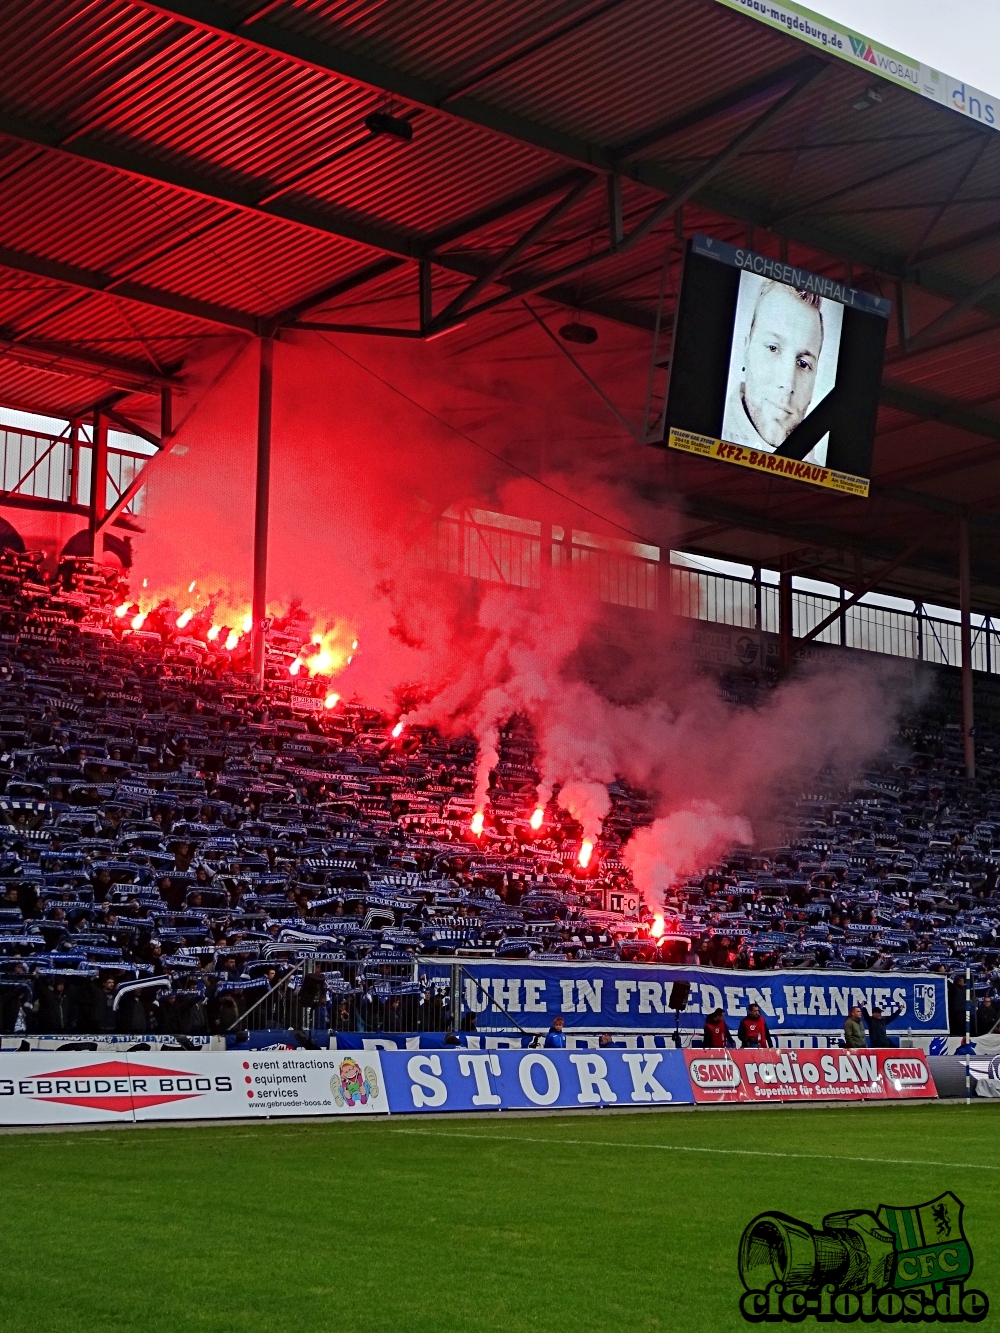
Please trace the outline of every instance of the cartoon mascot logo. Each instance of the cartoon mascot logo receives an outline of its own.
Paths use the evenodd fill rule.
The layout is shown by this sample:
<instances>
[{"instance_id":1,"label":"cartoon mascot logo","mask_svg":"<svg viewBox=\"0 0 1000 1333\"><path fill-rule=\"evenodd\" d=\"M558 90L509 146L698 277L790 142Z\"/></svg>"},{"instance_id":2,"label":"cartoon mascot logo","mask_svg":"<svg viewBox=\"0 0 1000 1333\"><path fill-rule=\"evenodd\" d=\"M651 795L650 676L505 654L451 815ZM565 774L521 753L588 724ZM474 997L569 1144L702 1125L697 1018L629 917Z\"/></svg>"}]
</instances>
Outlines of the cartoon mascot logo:
<instances>
[{"instance_id":1,"label":"cartoon mascot logo","mask_svg":"<svg viewBox=\"0 0 1000 1333\"><path fill-rule=\"evenodd\" d=\"M370 1098L378 1098L379 1088L377 1073L371 1066L366 1066L364 1070L353 1058L348 1057L341 1062L337 1074L330 1079L331 1092L337 1105L352 1108L357 1104L365 1105Z\"/></svg>"}]
</instances>

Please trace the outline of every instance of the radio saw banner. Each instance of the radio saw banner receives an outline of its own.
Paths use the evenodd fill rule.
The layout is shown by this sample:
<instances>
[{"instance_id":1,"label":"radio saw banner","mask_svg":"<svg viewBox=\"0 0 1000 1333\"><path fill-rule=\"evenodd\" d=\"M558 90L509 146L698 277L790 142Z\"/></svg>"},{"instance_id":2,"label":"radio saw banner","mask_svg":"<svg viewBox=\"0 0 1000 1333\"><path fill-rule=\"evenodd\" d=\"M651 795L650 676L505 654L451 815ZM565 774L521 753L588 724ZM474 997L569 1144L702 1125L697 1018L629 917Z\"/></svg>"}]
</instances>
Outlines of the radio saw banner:
<instances>
[{"instance_id":1,"label":"radio saw banner","mask_svg":"<svg viewBox=\"0 0 1000 1333\"><path fill-rule=\"evenodd\" d=\"M883 1100L937 1097L936 1088L923 1052L879 1049L858 1049L826 1052L757 1049L712 1052L684 1051L695 1103L817 1102L866 1099Z\"/></svg>"},{"instance_id":2,"label":"radio saw banner","mask_svg":"<svg viewBox=\"0 0 1000 1333\"><path fill-rule=\"evenodd\" d=\"M948 1033L945 977L935 974L913 975L824 971L752 971L643 965L539 964L491 961L462 964L463 1009L476 1014L477 1032L515 1032L519 1028L543 1033L557 1014L563 1015L567 1029L651 1032L674 1028L674 1016L669 1003L674 982L690 983L687 1007L679 1016L680 1030L700 1033L705 1017L721 1007L734 1034L750 1003L757 1003L773 1034L840 1035L851 1006L895 1012L891 1034L939 1035ZM427 975L450 976L450 964L426 966Z\"/></svg>"}]
</instances>

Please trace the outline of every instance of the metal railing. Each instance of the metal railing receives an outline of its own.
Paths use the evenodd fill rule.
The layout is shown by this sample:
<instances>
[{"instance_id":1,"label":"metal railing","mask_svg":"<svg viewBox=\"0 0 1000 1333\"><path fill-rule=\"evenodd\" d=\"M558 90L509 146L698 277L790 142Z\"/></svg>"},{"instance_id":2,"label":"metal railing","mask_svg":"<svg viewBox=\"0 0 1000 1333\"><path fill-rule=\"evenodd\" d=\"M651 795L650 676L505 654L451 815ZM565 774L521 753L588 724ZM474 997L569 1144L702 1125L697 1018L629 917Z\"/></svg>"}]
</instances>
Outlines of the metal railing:
<instances>
[{"instance_id":1,"label":"metal railing","mask_svg":"<svg viewBox=\"0 0 1000 1333\"><path fill-rule=\"evenodd\" d=\"M13 494L46 498L66 502L70 499L72 464L72 446L68 437L51 437L0 426L0 488L3 494Z\"/></svg>"},{"instance_id":2,"label":"metal railing","mask_svg":"<svg viewBox=\"0 0 1000 1333\"><path fill-rule=\"evenodd\" d=\"M849 607L816 638L819 642L947 666L961 666L961 639L959 622L931 615L918 603L912 611L862 602ZM778 589L775 584L671 564L669 611L678 615L724 625L776 633L779 629ZM793 588L793 635L800 638L848 599L846 591L839 598ZM1000 629L991 617L973 617L973 670L1000 675Z\"/></svg>"},{"instance_id":3,"label":"metal railing","mask_svg":"<svg viewBox=\"0 0 1000 1333\"><path fill-rule=\"evenodd\" d=\"M73 441L69 432L57 436L0 425L0 504L5 496L26 496L66 503L87 503L89 496L91 446L83 440ZM112 506L148 460L150 455L109 445L106 505ZM142 511L143 493L141 489L126 508L127 513L137 514Z\"/></svg>"},{"instance_id":4,"label":"metal railing","mask_svg":"<svg viewBox=\"0 0 1000 1333\"><path fill-rule=\"evenodd\" d=\"M604 604L643 611L662 612L721 625L779 633L779 597L777 585L757 574L752 579L662 561L660 548L472 507L452 506L426 527L411 553L420 567L513 587L536 589L543 585L547 570L567 570L575 587ZM911 610L862 601L849 607L817 636L817 642L949 666L961 664L960 628L956 621L928 613L919 603ZM839 597L793 587L793 636L801 638L849 598L844 589ZM1000 630L990 618L973 618L973 669L1000 675Z\"/></svg>"},{"instance_id":5,"label":"metal railing","mask_svg":"<svg viewBox=\"0 0 1000 1333\"><path fill-rule=\"evenodd\" d=\"M414 561L420 567L514 587L540 589L545 569L567 569L574 585L586 594L608 604L653 611L658 607L660 549L656 547L600 536L596 534L486 510L453 506L431 523L411 550Z\"/></svg>"},{"instance_id":6,"label":"metal railing","mask_svg":"<svg viewBox=\"0 0 1000 1333\"><path fill-rule=\"evenodd\" d=\"M304 958L263 994L253 990L233 993L238 1013L223 1026L225 1031L262 1031L275 1029L353 1033L378 1032L393 1033L444 1032L451 1026L451 987L441 982L416 984L419 962L416 958L385 964L363 960L322 961Z\"/></svg>"}]
</instances>

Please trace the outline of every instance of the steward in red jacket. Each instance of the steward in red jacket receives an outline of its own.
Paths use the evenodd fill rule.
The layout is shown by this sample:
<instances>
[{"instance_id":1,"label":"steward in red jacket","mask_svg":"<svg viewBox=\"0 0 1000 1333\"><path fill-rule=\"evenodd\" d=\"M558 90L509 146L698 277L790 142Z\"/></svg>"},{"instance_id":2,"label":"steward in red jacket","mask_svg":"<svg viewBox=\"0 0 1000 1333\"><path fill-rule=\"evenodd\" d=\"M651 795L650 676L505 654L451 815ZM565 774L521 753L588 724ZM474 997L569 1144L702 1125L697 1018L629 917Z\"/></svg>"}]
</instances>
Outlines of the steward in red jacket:
<instances>
[{"instance_id":1,"label":"steward in red jacket","mask_svg":"<svg viewBox=\"0 0 1000 1333\"><path fill-rule=\"evenodd\" d=\"M723 1010L720 1008L711 1013L706 1020L703 1031L703 1048L725 1048L735 1045L726 1023Z\"/></svg>"},{"instance_id":2,"label":"steward in red jacket","mask_svg":"<svg viewBox=\"0 0 1000 1333\"><path fill-rule=\"evenodd\" d=\"M742 1020L738 1029L738 1036L741 1046L745 1048L757 1048L772 1047L774 1044L765 1020L761 1014L757 1004L751 1003L749 1008L747 1017Z\"/></svg>"}]
</instances>

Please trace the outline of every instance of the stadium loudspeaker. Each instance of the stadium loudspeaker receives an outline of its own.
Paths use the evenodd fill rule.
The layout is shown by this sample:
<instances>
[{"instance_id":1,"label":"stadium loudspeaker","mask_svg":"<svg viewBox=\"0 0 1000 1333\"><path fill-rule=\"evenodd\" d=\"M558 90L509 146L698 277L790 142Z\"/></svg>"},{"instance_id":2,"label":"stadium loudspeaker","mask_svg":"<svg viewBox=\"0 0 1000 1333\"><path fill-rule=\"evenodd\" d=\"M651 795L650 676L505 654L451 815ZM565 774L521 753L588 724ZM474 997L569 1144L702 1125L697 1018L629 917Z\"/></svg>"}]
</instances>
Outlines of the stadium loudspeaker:
<instances>
[{"instance_id":1,"label":"stadium loudspeaker","mask_svg":"<svg viewBox=\"0 0 1000 1333\"><path fill-rule=\"evenodd\" d=\"M678 1013L686 1009L691 987L690 983L682 981L673 982L667 1006Z\"/></svg>"}]
</instances>

